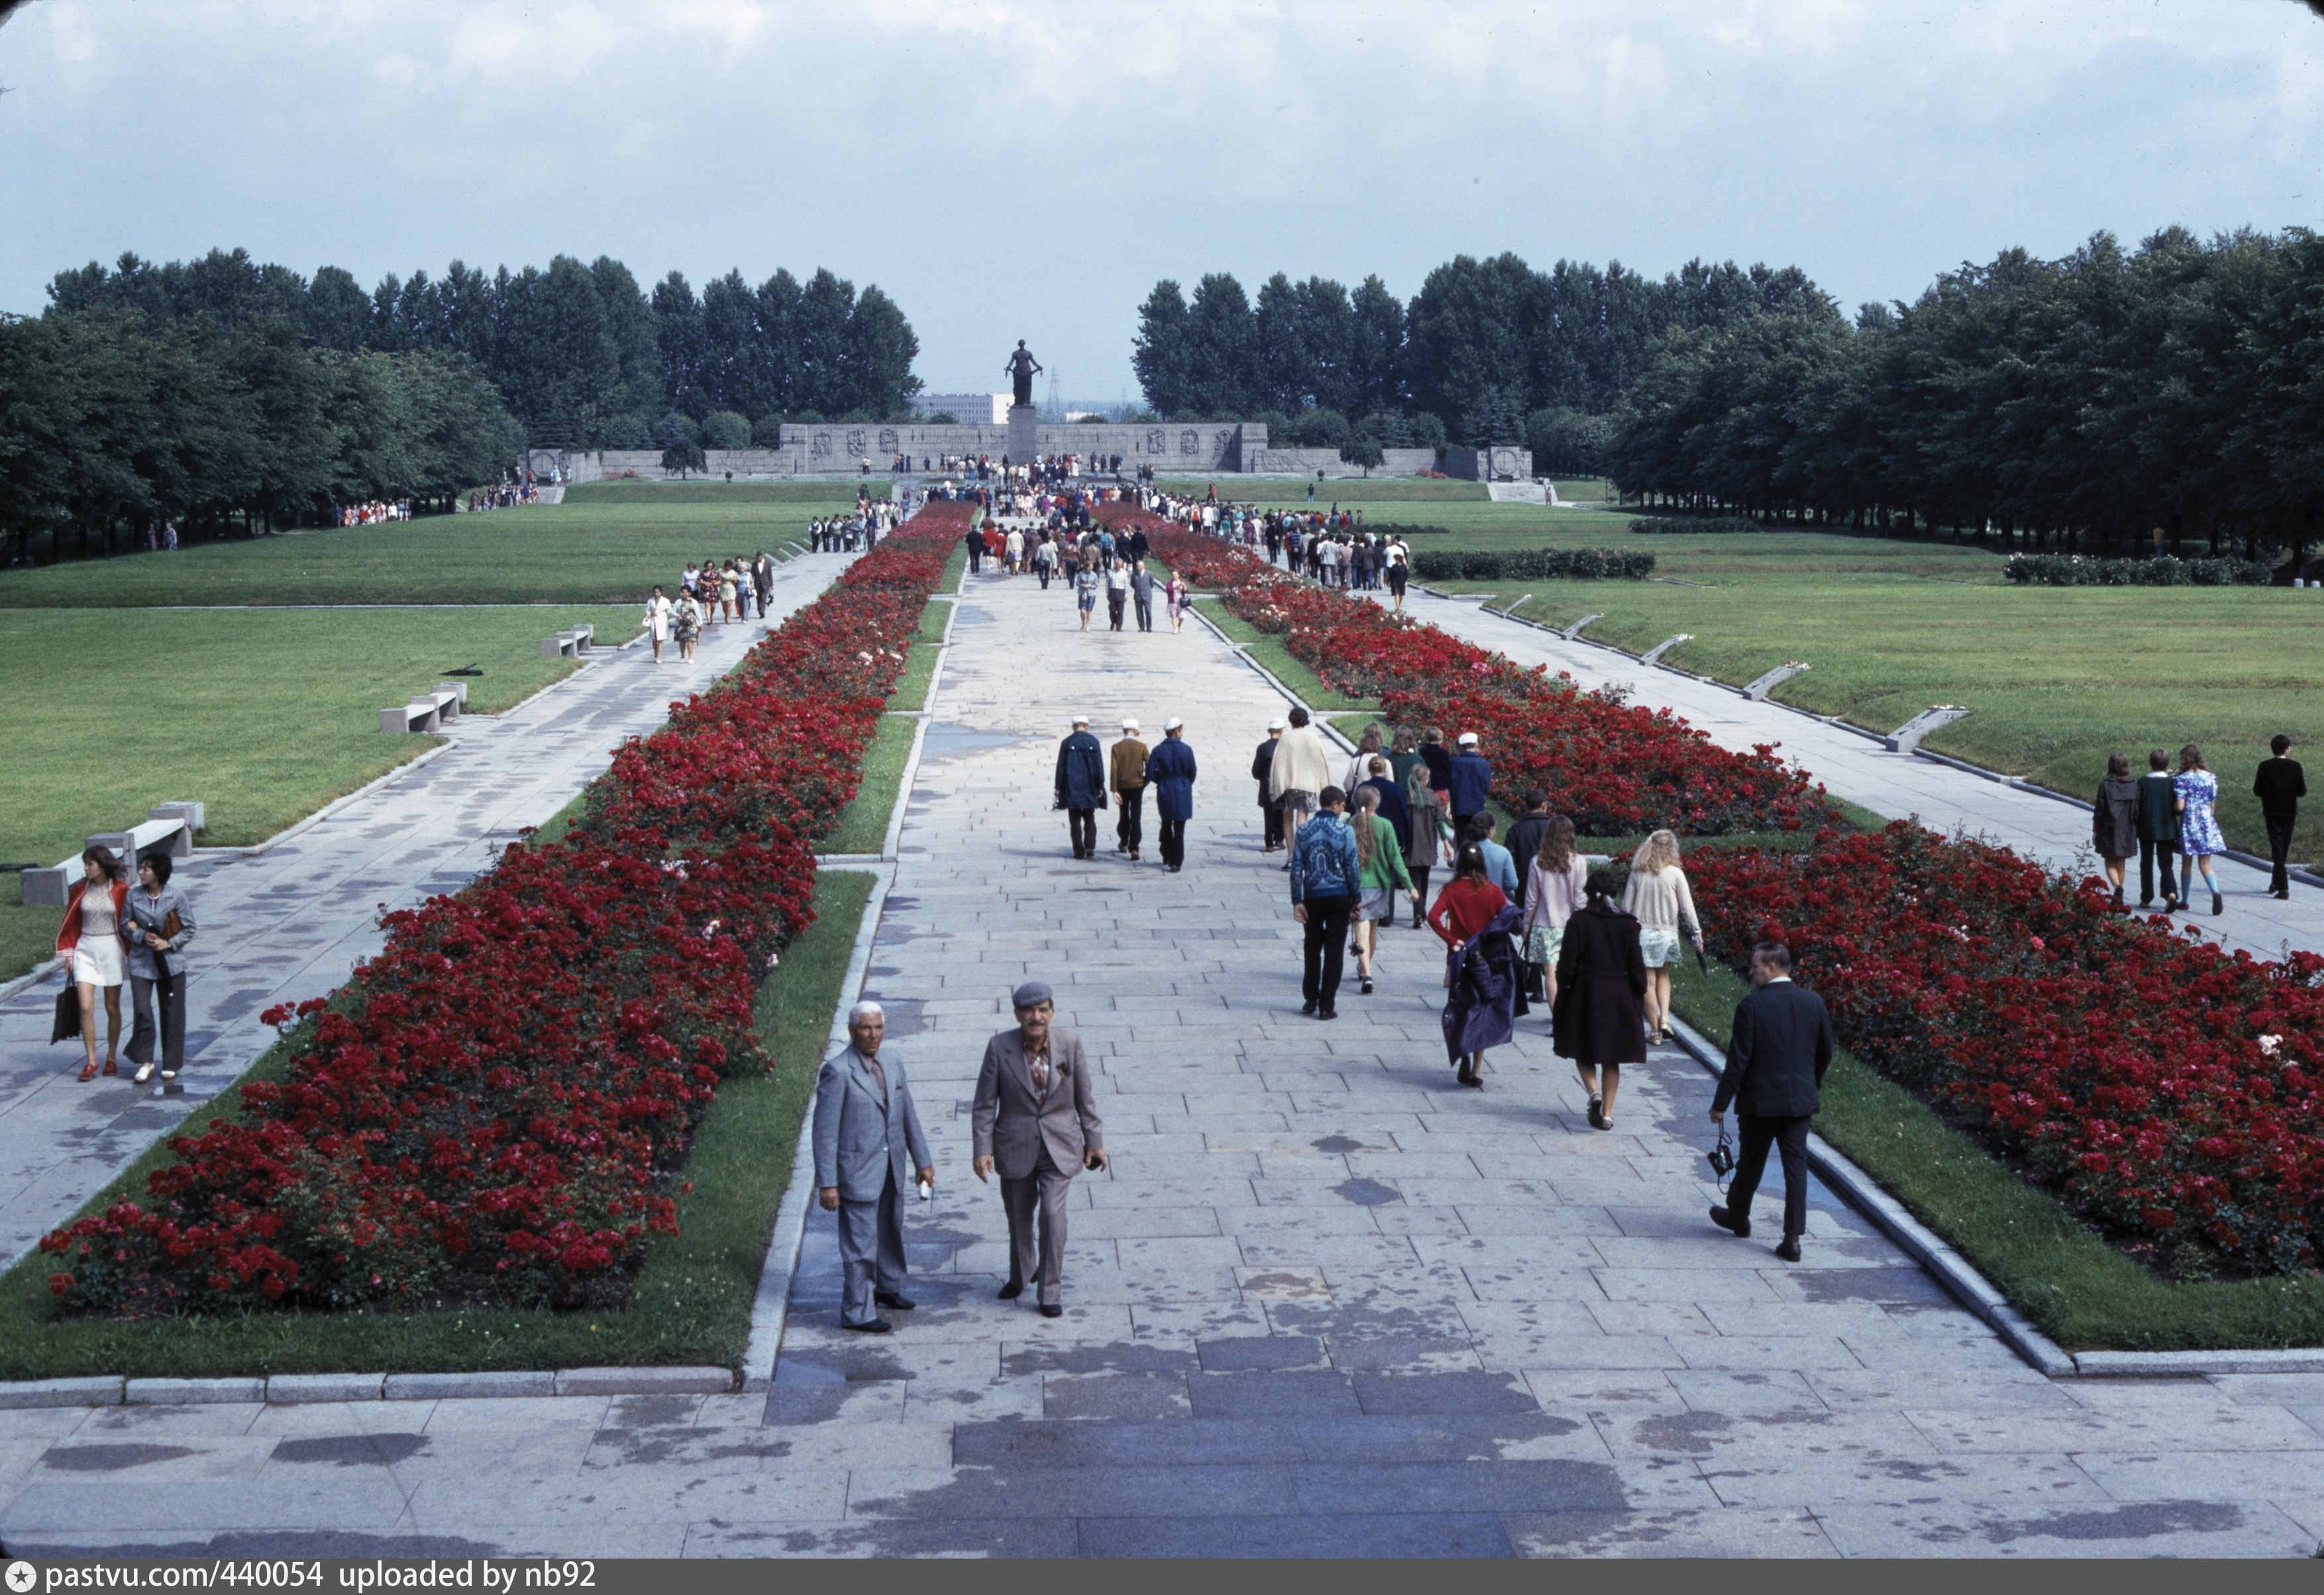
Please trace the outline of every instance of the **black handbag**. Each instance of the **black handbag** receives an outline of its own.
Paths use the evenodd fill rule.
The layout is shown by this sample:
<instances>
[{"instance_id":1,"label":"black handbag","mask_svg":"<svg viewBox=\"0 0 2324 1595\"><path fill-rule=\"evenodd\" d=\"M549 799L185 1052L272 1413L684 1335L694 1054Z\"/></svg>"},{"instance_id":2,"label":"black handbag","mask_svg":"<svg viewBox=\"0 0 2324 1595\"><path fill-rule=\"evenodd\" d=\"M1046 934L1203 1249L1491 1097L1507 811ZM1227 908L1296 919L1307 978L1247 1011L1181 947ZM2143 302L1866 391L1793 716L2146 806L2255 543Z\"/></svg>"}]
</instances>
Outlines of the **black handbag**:
<instances>
[{"instance_id":1,"label":"black handbag","mask_svg":"<svg viewBox=\"0 0 2324 1595\"><path fill-rule=\"evenodd\" d=\"M56 998L51 1045L61 1040L78 1037L80 1034L81 1010L77 987L69 982Z\"/></svg>"},{"instance_id":2,"label":"black handbag","mask_svg":"<svg viewBox=\"0 0 2324 1595\"><path fill-rule=\"evenodd\" d=\"M1723 1192L1737 1162L1726 1124L1722 1121L1720 1125L1716 1145L1707 1156L1715 1178Z\"/></svg>"}]
</instances>

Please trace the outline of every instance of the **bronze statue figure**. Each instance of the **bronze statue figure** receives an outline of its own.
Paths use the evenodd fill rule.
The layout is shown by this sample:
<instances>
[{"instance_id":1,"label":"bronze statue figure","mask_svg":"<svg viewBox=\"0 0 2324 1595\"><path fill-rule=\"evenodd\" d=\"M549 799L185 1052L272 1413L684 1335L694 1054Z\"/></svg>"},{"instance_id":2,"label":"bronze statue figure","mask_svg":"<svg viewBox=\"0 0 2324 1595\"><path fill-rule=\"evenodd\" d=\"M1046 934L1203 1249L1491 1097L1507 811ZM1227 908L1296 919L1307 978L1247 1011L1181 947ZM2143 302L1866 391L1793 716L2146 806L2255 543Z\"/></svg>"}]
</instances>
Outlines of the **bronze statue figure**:
<instances>
[{"instance_id":1,"label":"bronze statue figure","mask_svg":"<svg viewBox=\"0 0 2324 1595\"><path fill-rule=\"evenodd\" d=\"M1004 370L1011 376L1013 384L1013 401L1016 406L1030 406L1032 402L1032 375L1044 369L1030 354L1023 339L1019 339L1015 351L1004 365Z\"/></svg>"}]
</instances>

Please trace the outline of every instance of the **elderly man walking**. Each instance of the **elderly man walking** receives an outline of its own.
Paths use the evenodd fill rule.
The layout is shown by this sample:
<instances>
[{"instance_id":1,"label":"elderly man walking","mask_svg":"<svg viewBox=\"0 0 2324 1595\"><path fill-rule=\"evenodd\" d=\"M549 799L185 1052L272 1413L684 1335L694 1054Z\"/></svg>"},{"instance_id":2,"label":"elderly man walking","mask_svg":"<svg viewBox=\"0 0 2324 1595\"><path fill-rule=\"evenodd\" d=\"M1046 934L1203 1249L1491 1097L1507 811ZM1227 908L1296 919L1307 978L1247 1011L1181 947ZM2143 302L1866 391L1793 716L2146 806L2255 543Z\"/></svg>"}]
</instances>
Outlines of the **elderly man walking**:
<instances>
[{"instance_id":1,"label":"elderly man walking","mask_svg":"<svg viewBox=\"0 0 2324 1595\"><path fill-rule=\"evenodd\" d=\"M822 1064L814 1106L813 1152L821 1207L836 1213L843 1272L842 1327L870 1333L888 1333L894 1326L877 1309L911 1310L916 1305L901 1294L906 1272L899 1205L900 1188L917 1176L920 1184L933 1185L934 1166L900 1062L881 1055L885 1013L877 1002L862 1001L850 1010L850 1045Z\"/></svg>"},{"instance_id":2,"label":"elderly man walking","mask_svg":"<svg viewBox=\"0 0 2324 1595\"><path fill-rule=\"evenodd\" d=\"M1174 716L1166 720L1164 742L1150 752L1144 774L1155 789L1160 826L1161 862L1172 873L1180 871L1185 862L1185 827L1191 816L1192 788L1198 774L1194 753L1185 741L1183 721Z\"/></svg>"},{"instance_id":3,"label":"elderly man walking","mask_svg":"<svg viewBox=\"0 0 2324 1595\"><path fill-rule=\"evenodd\" d=\"M1109 783L1119 801L1117 853L1127 855L1134 862L1139 860L1142 844L1143 802L1148 783L1147 766L1150 749L1139 737L1139 722L1127 718L1120 723L1121 737L1109 751Z\"/></svg>"},{"instance_id":4,"label":"elderly man walking","mask_svg":"<svg viewBox=\"0 0 2324 1595\"><path fill-rule=\"evenodd\" d=\"M1067 811L1074 856L1078 860L1095 857L1095 811L1107 806L1107 770L1103 753L1089 728L1088 715L1074 715L1070 734L1060 742L1055 774L1056 806Z\"/></svg>"},{"instance_id":5,"label":"elderly man walking","mask_svg":"<svg viewBox=\"0 0 2324 1595\"><path fill-rule=\"evenodd\" d=\"M1022 983L1011 995L1018 1028L994 1035L985 1049L971 1111L974 1174L982 1182L998 1174L1010 1243L1009 1278L997 1295L1013 1301L1032 1282L1042 1315L1060 1317L1063 1263L1067 1231L1066 1200L1070 1182L1080 1170L1106 1167L1102 1129L1078 1034L1053 1028L1054 997L1046 982Z\"/></svg>"}]
</instances>

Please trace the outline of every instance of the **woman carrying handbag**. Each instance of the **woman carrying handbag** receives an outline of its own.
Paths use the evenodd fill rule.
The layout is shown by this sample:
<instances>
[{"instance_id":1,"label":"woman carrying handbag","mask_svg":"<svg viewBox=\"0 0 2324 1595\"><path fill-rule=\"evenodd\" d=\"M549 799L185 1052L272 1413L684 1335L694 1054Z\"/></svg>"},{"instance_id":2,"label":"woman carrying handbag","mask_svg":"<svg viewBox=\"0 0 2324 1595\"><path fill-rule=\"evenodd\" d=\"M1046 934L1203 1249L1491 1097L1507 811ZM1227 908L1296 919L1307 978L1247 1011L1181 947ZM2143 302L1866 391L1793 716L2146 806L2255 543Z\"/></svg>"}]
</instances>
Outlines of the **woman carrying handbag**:
<instances>
[{"instance_id":1,"label":"woman carrying handbag","mask_svg":"<svg viewBox=\"0 0 2324 1595\"><path fill-rule=\"evenodd\" d=\"M85 1065L78 1078L84 1082L115 1074L121 1026L120 991L125 976L125 954L122 938L124 910L129 892L114 853L104 846L92 846L83 853L84 879L72 889L54 949L69 965L68 994L77 1000L78 1032L84 1044ZM96 1050L96 1014L100 992L107 1022L106 1056L101 1071ZM57 1029L62 1031L62 1011Z\"/></svg>"}]
</instances>

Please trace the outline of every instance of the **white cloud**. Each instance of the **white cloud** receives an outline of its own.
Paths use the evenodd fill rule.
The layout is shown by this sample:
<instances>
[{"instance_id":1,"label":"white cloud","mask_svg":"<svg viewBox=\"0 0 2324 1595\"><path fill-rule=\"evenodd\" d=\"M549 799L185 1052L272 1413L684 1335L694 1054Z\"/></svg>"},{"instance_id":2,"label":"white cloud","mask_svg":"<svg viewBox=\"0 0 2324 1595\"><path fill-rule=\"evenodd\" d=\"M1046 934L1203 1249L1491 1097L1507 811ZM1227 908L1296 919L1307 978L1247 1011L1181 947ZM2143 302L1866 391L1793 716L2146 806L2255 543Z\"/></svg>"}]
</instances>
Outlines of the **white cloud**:
<instances>
[{"instance_id":1,"label":"white cloud","mask_svg":"<svg viewBox=\"0 0 2324 1595\"><path fill-rule=\"evenodd\" d=\"M0 307L32 309L56 268L127 249L162 258L236 243L304 269L332 261L359 274L611 252L643 276L832 268L893 292L923 336L923 373L940 385L979 380L991 347L1027 335L1072 389L1110 398L1125 382L1133 307L1158 275L1379 272L1401 293L1455 251L1608 259L1658 272L1695 255L1797 262L1846 301L1913 294L1938 271L2013 243L2059 252L2098 228L2278 226L2313 219L2324 193L2324 27L2295 4L2152 6L2094 0L1939 5L1896 0L1463 0L1422 7L1406 1L859 0L842 7L758 0L40 0L1 34L0 161L13 224L0 232Z\"/></svg>"}]
</instances>

